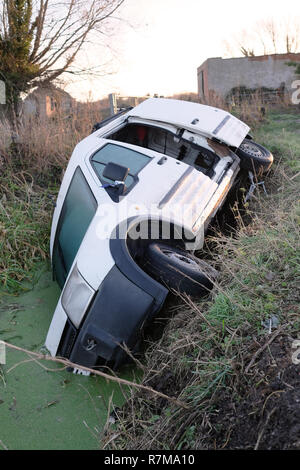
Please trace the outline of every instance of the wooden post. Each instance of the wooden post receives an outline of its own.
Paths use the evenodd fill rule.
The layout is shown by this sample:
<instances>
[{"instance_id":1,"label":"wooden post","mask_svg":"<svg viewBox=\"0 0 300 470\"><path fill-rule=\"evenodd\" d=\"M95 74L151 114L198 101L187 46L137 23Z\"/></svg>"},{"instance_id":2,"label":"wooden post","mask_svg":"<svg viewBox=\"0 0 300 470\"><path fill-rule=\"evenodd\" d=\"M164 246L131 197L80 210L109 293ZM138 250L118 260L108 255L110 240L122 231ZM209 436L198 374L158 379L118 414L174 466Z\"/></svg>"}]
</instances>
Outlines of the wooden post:
<instances>
[{"instance_id":1,"label":"wooden post","mask_svg":"<svg viewBox=\"0 0 300 470\"><path fill-rule=\"evenodd\" d=\"M117 95L114 93L110 94L109 95L110 112L111 116L112 116L117 113L118 110L117 105Z\"/></svg>"}]
</instances>

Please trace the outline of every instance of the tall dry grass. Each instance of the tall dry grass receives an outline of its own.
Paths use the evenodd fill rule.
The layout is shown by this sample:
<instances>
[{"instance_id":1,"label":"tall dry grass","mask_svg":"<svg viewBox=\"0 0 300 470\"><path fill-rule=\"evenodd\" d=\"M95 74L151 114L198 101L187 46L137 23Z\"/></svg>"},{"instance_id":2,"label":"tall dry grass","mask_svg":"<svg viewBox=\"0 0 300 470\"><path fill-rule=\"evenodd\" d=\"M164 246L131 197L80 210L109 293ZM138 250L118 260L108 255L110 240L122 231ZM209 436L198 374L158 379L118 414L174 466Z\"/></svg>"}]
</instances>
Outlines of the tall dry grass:
<instances>
[{"instance_id":1,"label":"tall dry grass","mask_svg":"<svg viewBox=\"0 0 300 470\"><path fill-rule=\"evenodd\" d=\"M3 164L16 166L21 169L29 172L33 175L48 175L51 170L56 169L61 170L65 168L73 150L76 144L85 137L90 134L94 124L102 120L105 116L99 106L92 103L80 103L69 115L56 113L52 118L41 118L37 116L29 116L20 118L18 122L17 130L6 120L0 121L0 153L3 172Z\"/></svg>"},{"instance_id":2,"label":"tall dry grass","mask_svg":"<svg viewBox=\"0 0 300 470\"><path fill-rule=\"evenodd\" d=\"M264 121L269 112L276 110L284 110L291 107L291 103L290 96L274 91L270 91L261 89L247 90L242 87L240 93L237 88L231 95L224 98L212 91L210 91L208 98L203 101L204 104L225 110L233 114L246 123L251 127L256 128L260 123Z\"/></svg>"}]
</instances>

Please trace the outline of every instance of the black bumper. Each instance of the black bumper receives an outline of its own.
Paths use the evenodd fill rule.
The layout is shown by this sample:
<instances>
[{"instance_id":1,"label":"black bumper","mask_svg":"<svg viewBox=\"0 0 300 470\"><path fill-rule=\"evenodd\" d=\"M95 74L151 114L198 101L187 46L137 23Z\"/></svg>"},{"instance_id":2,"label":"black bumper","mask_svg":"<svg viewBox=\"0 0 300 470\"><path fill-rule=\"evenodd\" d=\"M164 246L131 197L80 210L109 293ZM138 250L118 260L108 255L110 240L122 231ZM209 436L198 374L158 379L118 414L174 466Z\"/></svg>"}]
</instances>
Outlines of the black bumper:
<instances>
[{"instance_id":1,"label":"black bumper","mask_svg":"<svg viewBox=\"0 0 300 470\"><path fill-rule=\"evenodd\" d=\"M91 304L90 308L80 329L76 330L72 324L68 321L60 343L57 355L69 358L71 362L93 368L104 363L113 368L117 368L129 358L121 345L125 344L132 352L139 339L142 328L146 321L151 319L161 308L167 294L166 289L161 285L160 293L155 282L156 290L151 289L151 277L147 290L139 286L140 282L135 279L136 283L127 278L115 265L102 283Z\"/></svg>"}]
</instances>

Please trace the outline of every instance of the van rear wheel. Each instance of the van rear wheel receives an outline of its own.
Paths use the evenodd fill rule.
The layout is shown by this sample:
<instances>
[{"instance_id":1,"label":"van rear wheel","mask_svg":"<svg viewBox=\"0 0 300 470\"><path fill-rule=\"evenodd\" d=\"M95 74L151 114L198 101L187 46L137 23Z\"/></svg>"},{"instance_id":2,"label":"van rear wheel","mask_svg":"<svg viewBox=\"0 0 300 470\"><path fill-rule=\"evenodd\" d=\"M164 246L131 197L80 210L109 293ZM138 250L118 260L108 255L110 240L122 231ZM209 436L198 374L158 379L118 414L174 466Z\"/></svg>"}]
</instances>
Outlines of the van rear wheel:
<instances>
[{"instance_id":1,"label":"van rear wheel","mask_svg":"<svg viewBox=\"0 0 300 470\"><path fill-rule=\"evenodd\" d=\"M245 139L238 148L236 153L241 160L241 168L248 170L255 170L257 173L261 171L265 172L269 170L273 162L273 156L271 152L267 149L261 145L249 139Z\"/></svg>"}]
</instances>

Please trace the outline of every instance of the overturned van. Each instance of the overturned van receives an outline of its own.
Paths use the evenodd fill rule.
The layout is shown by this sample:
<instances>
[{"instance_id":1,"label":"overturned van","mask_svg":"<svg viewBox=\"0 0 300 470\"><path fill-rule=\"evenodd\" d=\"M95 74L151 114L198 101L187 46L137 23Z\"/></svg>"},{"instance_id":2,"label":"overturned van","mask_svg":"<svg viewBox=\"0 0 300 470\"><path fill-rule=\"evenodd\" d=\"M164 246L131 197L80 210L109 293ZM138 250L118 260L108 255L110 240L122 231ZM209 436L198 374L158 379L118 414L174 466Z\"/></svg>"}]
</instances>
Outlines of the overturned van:
<instances>
[{"instance_id":1,"label":"overturned van","mask_svg":"<svg viewBox=\"0 0 300 470\"><path fill-rule=\"evenodd\" d=\"M51 256L54 276L62 291L46 339L46 346L53 356L62 356L77 364L95 368L105 364L116 369L129 358L126 350L137 352L143 328L161 309L169 291L173 289L192 295L203 295L212 290L217 273L205 262L195 257L193 253L203 246L205 234L210 222L222 205L241 168L268 170L274 160L269 151L251 139L248 126L223 110L189 102L164 99L149 99L136 107L122 112L94 127L94 132L76 146L65 173L59 193L53 217L51 236Z\"/></svg>"}]
</instances>

